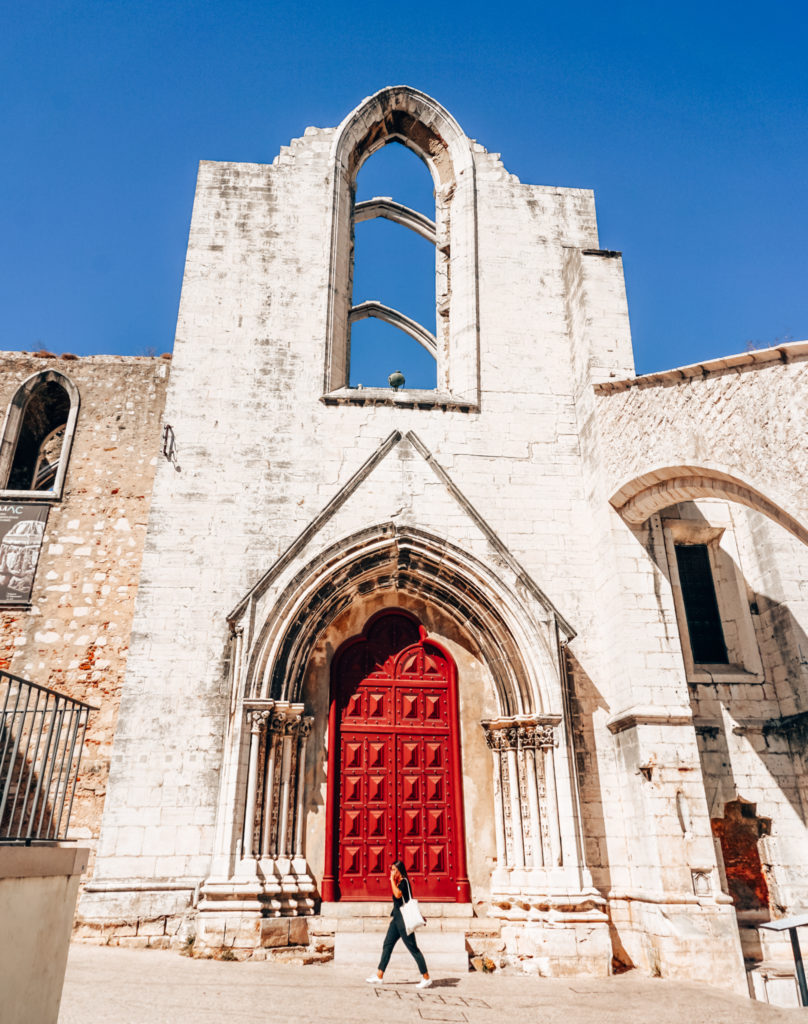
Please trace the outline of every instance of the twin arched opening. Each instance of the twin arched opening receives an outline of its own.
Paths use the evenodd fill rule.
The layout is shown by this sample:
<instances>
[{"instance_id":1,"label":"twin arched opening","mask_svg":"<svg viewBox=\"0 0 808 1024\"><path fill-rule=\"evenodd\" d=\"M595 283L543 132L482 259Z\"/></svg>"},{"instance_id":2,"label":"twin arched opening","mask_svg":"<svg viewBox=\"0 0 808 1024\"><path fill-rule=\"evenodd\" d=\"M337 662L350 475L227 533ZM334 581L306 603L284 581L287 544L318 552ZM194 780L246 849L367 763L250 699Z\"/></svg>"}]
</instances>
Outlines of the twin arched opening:
<instances>
[{"instance_id":1,"label":"twin arched opening","mask_svg":"<svg viewBox=\"0 0 808 1024\"><path fill-rule=\"evenodd\" d=\"M334 186L326 365L324 387L326 394L351 385L351 337L353 325L372 318L403 331L435 359L435 390L475 405L478 399L478 352L476 243L476 206L473 159L468 139L448 112L428 96L408 87L388 87L366 100L339 126L333 151ZM357 225L382 218L411 231L435 248L434 329L431 317L413 317L372 295L357 295L354 286L355 232ZM401 143L423 161L431 175L435 191L434 219L388 197L378 196L356 203L356 177L366 160L389 143Z\"/></svg>"}]
</instances>

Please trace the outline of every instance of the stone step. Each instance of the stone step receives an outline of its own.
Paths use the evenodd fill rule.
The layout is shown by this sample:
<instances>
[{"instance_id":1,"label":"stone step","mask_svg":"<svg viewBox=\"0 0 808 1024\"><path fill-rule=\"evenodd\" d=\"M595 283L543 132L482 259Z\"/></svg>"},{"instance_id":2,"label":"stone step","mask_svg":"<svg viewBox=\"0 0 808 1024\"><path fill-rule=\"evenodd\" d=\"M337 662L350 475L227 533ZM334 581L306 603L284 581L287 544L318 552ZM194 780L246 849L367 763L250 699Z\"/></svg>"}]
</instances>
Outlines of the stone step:
<instances>
[{"instance_id":1,"label":"stone step","mask_svg":"<svg viewBox=\"0 0 808 1024\"><path fill-rule=\"evenodd\" d=\"M324 918L371 918L378 917L385 918L389 917L391 906L391 900L383 902L362 902L356 901L322 902L319 914ZM442 918L446 917L463 918L473 918L473 905L469 903L435 902L419 901L419 905L425 918Z\"/></svg>"},{"instance_id":2,"label":"stone step","mask_svg":"<svg viewBox=\"0 0 808 1024\"><path fill-rule=\"evenodd\" d=\"M431 932L428 925L416 932L417 943L424 955L429 971L438 973L453 972L467 973L468 969L468 956L463 932ZM382 933L337 932L335 936L334 961L337 966L355 967L370 972L377 966L382 950ZM390 963L390 969L417 970L413 958L401 941L394 948Z\"/></svg>"}]
</instances>

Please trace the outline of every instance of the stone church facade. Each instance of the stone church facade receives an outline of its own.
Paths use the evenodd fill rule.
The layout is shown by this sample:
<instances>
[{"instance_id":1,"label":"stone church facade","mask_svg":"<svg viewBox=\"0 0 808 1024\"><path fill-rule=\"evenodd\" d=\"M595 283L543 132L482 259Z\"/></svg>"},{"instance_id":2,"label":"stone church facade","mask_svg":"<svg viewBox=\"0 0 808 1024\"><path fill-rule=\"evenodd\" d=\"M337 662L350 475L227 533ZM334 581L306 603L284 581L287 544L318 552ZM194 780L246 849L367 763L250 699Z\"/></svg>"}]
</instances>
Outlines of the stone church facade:
<instances>
[{"instance_id":1,"label":"stone church facade","mask_svg":"<svg viewBox=\"0 0 808 1024\"><path fill-rule=\"evenodd\" d=\"M547 974L607 974L615 962L746 990L744 967L781 956L757 925L806 905L808 522L805 434L808 344L794 344L637 378L634 373L621 257L599 247L592 192L521 184L432 98L397 86L363 101L336 129L308 129L270 164L202 163L198 178L173 358L162 360L63 363L8 355L4 372L6 484L26 405L17 395L60 373L77 392L136 387L124 408L134 431L121 468L127 497L90 501L79 485L82 452L94 452L96 477L119 446L104 446L111 405L78 410L61 454L61 489L37 492L51 510L31 601L3 612L6 668L100 704L108 732L97 739L99 796L83 795L97 856L79 908L83 933L114 941L183 939L244 950L287 943L329 946L369 925L393 857L403 856L435 931ZM433 333L378 302L352 302L354 226L377 215L416 231L435 246L437 330ZM61 537L117 536L138 525L126 584L116 581L123 634L115 660L89 674L69 668L79 592L108 572ZM419 341L436 360L436 388L429 390L351 387L350 329L367 315L388 321ZM391 140L404 143L425 161L435 184L434 220L383 198L355 203L355 179L364 162ZM85 648L109 619L100 594L87 589ZM6 488L2 501L31 499L33 492Z\"/></svg>"}]
</instances>

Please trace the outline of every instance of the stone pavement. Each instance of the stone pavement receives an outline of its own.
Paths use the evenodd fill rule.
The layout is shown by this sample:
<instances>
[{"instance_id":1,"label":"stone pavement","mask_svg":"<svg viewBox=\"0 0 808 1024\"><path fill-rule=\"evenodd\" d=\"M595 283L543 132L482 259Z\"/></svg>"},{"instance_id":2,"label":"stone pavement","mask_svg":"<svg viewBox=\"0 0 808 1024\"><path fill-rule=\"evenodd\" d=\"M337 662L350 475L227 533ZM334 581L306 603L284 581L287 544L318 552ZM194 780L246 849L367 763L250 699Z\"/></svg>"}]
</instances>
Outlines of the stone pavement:
<instances>
[{"instance_id":1,"label":"stone pavement","mask_svg":"<svg viewBox=\"0 0 808 1024\"><path fill-rule=\"evenodd\" d=\"M806 1020L806 1010L774 1008L713 989L688 983L650 979L633 972L607 979L543 979L534 976L474 973L437 977L433 989L418 992L415 972L390 974L390 982L376 989L364 983L364 972L332 965L302 966L275 963L225 962L187 959L173 952L75 945L71 948L59 1024L248 1024L294 1022L298 1024L360 1024L379 1021L408 1024L425 1021L481 1024L629 1024L762 1024Z\"/></svg>"}]
</instances>

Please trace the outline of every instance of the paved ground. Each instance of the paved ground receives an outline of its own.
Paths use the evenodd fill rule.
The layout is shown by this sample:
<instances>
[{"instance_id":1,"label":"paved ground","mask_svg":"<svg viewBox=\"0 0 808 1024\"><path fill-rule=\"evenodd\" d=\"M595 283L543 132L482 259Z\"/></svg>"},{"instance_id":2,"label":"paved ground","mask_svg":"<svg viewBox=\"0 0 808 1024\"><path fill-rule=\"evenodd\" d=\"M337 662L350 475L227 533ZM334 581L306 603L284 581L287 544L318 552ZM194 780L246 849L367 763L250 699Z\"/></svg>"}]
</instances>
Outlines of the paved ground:
<instances>
[{"instance_id":1,"label":"paved ground","mask_svg":"<svg viewBox=\"0 0 808 1024\"><path fill-rule=\"evenodd\" d=\"M421 992L415 989L416 974L399 974L377 989L364 983L363 973L335 965L309 966L191 960L172 952L74 945L70 953L59 1024L256 1024L315 1024L382 1022L409 1024L425 1021L482 1024L696 1024L781 1024L808 1020L808 1011L776 1009L706 987L642 977L636 972L598 981L579 979L565 981L524 976L474 973L437 978L434 988Z\"/></svg>"}]
</instances>

